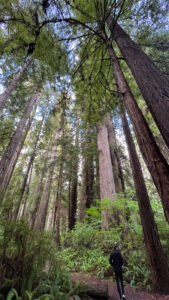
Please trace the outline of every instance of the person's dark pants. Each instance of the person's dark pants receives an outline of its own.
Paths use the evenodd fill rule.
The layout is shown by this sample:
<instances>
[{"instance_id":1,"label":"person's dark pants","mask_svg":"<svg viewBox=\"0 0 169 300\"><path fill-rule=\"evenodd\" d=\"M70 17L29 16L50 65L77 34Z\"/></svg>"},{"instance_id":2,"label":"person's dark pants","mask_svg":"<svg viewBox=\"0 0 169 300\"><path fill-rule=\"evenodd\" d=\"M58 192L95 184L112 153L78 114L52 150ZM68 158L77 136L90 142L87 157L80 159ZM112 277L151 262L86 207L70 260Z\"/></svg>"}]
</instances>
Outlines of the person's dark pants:
<instances>
[{"instance_id":1,"label":"person's dark pants","mask_svg":"<svg viewBox=\"0 0 169 300\"><path fill-rule=\"evenodd\" d=\"M117 288L120 298L122 298L122 294L124 294L124 288L123 279L122 272L115 272L115 278L117 286Z\"/></svg>"}]
</instances>

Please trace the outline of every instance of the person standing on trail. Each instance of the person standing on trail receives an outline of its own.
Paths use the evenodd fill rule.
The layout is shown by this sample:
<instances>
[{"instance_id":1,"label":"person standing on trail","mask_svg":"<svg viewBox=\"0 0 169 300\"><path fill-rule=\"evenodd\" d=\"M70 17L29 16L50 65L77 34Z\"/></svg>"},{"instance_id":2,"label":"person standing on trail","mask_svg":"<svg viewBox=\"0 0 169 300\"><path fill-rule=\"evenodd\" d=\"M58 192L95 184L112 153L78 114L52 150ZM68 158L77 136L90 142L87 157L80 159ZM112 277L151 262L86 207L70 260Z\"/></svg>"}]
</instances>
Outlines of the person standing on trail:
<instances>
[{"instance_id":1,"label":"person standing on trail","mask_svg":"<svg viewBox=\"0 0 169 300\"><path fill-rule=\"evenodd\" d=\"M114 248L113 252L111 253L109 258L109 262L113 268L115 273L115 277L117 288L120 298L119 300L126 299L126 297L124 293L124 288L122 272L123 258L119 250L117 245L115 245Z\"/></svg>"}]
</instances>

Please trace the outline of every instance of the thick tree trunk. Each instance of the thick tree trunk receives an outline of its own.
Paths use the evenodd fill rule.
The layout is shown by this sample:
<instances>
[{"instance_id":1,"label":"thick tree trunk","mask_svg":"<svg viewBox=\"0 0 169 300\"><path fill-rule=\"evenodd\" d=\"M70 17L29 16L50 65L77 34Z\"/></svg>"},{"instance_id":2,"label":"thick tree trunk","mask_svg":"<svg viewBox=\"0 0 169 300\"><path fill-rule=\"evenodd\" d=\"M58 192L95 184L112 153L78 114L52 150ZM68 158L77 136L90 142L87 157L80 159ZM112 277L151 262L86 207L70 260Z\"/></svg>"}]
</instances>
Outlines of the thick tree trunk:
<instances>
[{"instance_id":1,"label":"thick tree trunk","mask_svg":"<svg viewBox=\"0 0 169 300\"><path fill-rule=\"evenodd\" d=\"M159 194L161 198L165 216L167 221L169 222L169 167L165 159L159 149L151 132L141 111L138 106L123 74L120 65L113 48L111 43L108 39L104 33L104 36L107 46L111 61L113 67L119 91L123 95L124 101L125 106L127 110L133 125L139 146L144 159Z\"/></svg>"},{"instance_id":2,"label":"thick tree trunk","mask_svg":"<svg viewBox=\"0 0 169 300\"><path fill-rule=\"evenodd\" d=\"M17 146L10 160L10 162L7 169L6 168L5 174L1 183L0 188L0 201L2 201L9 184L14 170L19 156L24 144L26 138L34 117L34 112L29 119L23 134L23 136Z\"/></svg>"},{"instance_id":3,"label":"thick tree trunk","mask_svg":"<svg viewBox=\"0 0 169 300\"><path fill-rule=\"evenodd\" d=\"M97 127L97 139L99 154L99 166L100 186L100 192L102 204L102 230L108 230L109 228L109 224L112 218L112 214L110 213L108 208L104 208L104 200L106 199L110 199L114 200L115 187L114 182L112 166L111 161L110 150L108 140L108 135L105 121L103 124L98 124Z\"/></svg>"},{"instance_id":4,"label":"thick tree trunk","mask_svg":"<svg viewBox=\"0 0 169 300\"><path fill-rule=\"evenodd\" d=\"M124 191L124 184L122 170L120 162L120 160L117 149L117 145L114 128L113 129L113 125L110 113L107 113L106 116L106 123L108 132L108 136L110 148L111 160L112 164L115 187L116 193L123 193Z\"/></svg>"},{"instance_id":5,"label":"thick tree trunk","mask_svg":"<svg viewBox=\"0 0 169 300\"><path fill-rule=\"evenodd\" d=\"M45 227L47 213L49 201L50 193L51 186L53 173L54 169L56 153L57 149L57 142L60 135L60 134L61 133L57 132L54 139L54 145L53 145L50 157L49 167L47 173L42 196L39 209L37 218L36 219L35 226L36 230L42 231Z\"/></svg>"},{"instance_id":6,"label":"thick tree trunk","mask_svg":"<svg viewBox=\"0 0 169 300\"><path fill-rule=\"evenodd\" d=\"M77 204L77 193L78 175L78 167L79 157L78 159L79 153L79 129L78 120L77 122L76 132L75 149L75 159L73 165L73 172L71 180L71 185L70 202L70 207L69 224L69 230L72 230L74 227L76 223Z\"/></svg>"},{"instance_id":7,"label":"thick tree trunk","mask_svg":"<svg viewBox=\"0 0 169 300\"><path fill-rule=\"evenodd\" d=\"M15 151L16 151L17 147L20 142L20 141L24 134L24 130L29 117L32 110L35 105L39 99L39 92L36 92L31 99L27 106L25 114L23 116L19 122L17 128L12 137L4 154L0 162L0 191L1 191L4 178L6 175L6 173L10 164Z\"/></svg>"},{"instance_id":8,"label":"thick tree trunk","mask_svg":"<svg viewBox=\"0 0 169 300\"><path fill-rule=\"evenodd\" d=\"M84 223L85 219L86 202L86 179L85 172L86 174L85 169L85 157L83 157L82 162L82 169L81 182L81 186L80 199L79 208L78 221L82 223Z\"/></svg>"},{"instance_id":9,"label":"thick tree trunk","mask_svg":"<svg viewBox=\"0 0 169 300\"><path fill-rule=\"evenodd\" d=\"M33 149L32 154L30 156L26 171L23 182L22 184L20 193L16 208L14 215L14 218L16 221L18 214L22 201L25 191L27 183L28 177L30 173L30 171L33 165L36 153L37 146L39 139L42 127L43 121L42 119L42 122L38 132L37 135Z\"/></svg>"},{"instance_id":10,"label":"thick tree trunk","mask_svg":"<svg viewBox=\"0 0 169 300\"><path fill-rule=\"evenodd\" d=\"M132 171L134 179L135 185L138 201L141 220L143 231L146 248L151 270L153 286L155 291L162 293L169 293L169 271L166 259L163 252L162 246L160 242L159 236L153 213L143 176L140 163L137 155L135 147L125 114L126 113L122 113L121 116L122 118L123 128L125 135L129 153Z\"/></svg>"},{"instance_id":11,"label":"thick tree trunk","mask_svg":"<svg viewBox=\"0 0 169 300\"><path fill-rule=\"evenodd\" d=\"M7 89L1 94L0 95L0 110L2 109L7 99L8 99L15 88L20 79L24 73L25 71L31 63L32 61L32 59L28 59L23 66L19 71L14 77L12 81L9 85Z\"/></svg>"},{"instance_id":12,"label":"thick tree trunk","mask_svg":"<svg viewBox=\"0 0 169 300\"><path fill-rule=\"evenodd\" d=\"M169 147L169 82L168 78L164 75L152 61L141 49L125 32L117 23L112 29L112 18L108 17L107 23L112 34L112 36L115 40L123 56L132 72L135 79L151 113L168 147Z\"/></svg>"}]
</instances>

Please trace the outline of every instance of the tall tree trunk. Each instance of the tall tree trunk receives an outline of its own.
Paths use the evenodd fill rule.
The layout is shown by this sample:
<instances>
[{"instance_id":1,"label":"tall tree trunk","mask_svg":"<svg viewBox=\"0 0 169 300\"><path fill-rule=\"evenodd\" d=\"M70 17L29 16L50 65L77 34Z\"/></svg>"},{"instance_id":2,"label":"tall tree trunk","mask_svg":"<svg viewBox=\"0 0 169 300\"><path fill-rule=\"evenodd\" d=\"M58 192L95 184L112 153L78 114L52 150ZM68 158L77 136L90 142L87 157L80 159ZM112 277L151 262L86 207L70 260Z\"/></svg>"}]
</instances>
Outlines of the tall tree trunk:
<instances>
[{"instance_id":1,"label":"tall tree trunk","mask_svg":"<svg viewBox=\"0 0 169 300\"><path fill-rule=\"evenodd\" d=\"M41 125L38 131L35 142L32 153L30 156L26 171L21 188L19 197L16 208L14 215L14 218L16 221L18 214L22 201L25 191L28 178L28 177L30 173L30 171L33 165L36 153L37 146L39 139L42 128L43 121L42 119Z\"/></svg>"},{"instance_id":2,"label":"tall tree trunk","mask_svg":"<svg viewBox=\"0 0 169 300\"><path fill-rule=\"evenodd\" d=\"M40 175L40 178L36 186L35 190L34 207L30 220L30 228L33 229L34 229L36 217L39 207L40 203L42 189L44 174L45 174L47 161L48 156L49 146L45 152L44 157L44 165Z\"/></svg>"},{"instance_id":3,"label":"tall tree trunk","mask_svg":"<svg viewBox=\"0 0 169 300\"><path fill-rule=\"evenodd\" d=\"M107 113L106 116L106 123L108 132L108 136L110 148L111 160L113 169L113 173L114 177L115 187L116 193L123 193L124 191L124 183L122 171L120 160L117 149L117 145L114 128L113 129L113 125L110 113Z\"/></svg>"},{"instance_id":4,"label":"tall tree trunk","mask_svg":"<svg viewBox=\"0 0 169 300\"><path fill-rule=\"evenodd\" d=\"M21 217L24 217L25 216L29 205L28 201L29 197L30 186L32 178L33 166L33 165L32 163L31 169L29 173L28 181L26 189L24 203Z\"/></svg>"},{"instance_id":5,"label":"tall tree trunk","mask_svg":"<svg viewBox=\"0 0 169 300\"><path fill-rule=\"evenodd\" d=\"M0 201L2 201L9 184L13 173L20 154L24 144L26 138L34 117L35 109L31 116L28 120L26 127L24 131L23 136L17 146L10 160L10 162L5 172L5 174L1 183L0 188Z\"/></svg>"},{"instance_id":6,"label":"tall tree trunk","mask_svg":"<svg viewBox=\"0 0 169 300\"><path fill-rule=\"evenodd\" d=\"M97 139L99 154L99 166L100 184L100 188L101 200L103 204L102 207L102 230L108 230L109 228L109 224L112 218L112 214L110 214L109 209L105 208L104 207L104 199L108 198L114 200L115 187L114 182L112 166L111 161L110 150L108 140L108 135L105 120L103 124L98 124L97 127Z\"/></svg>"},{"instance_id":7,"label":"tall tree trunk","mask_svg":"<svg viewBox=\"0 0 169 300\"><path fill-rule=\"evenodd\" d=\"M111 32L112 36L115 40L123 56L132 72L135 79L151 113L168 147L169 147L169 82L168 78L164 75L152 61L130 37L126 33L118 24L112 27L112 19L110 16L107 20L107 23Z\"/></svg>"},{"instance_id":8,"label":"tall tree trunk","mask_svg":"<svg viewBox=\"0 0 169 300\"><path fill-rule=\"evenodd\" d=\"M71 183L71 187L70 202L70 208L69 225L69 230L71 230L74 228L76 221L77 203L77 193L78 175L78 158L79 152L78 154L79 148L79 130L78 121L77 123L76 132L75 149L75 160L73 166L73 171Z\"/></svg>"},{"instance_id":9,"label":"tall tree trunk","mask_svg":"<svg viewBox=\"0 0 169 300\"><path fill-rule=\"evenodd\" d=\"M9 85L7 89L1 94L0 95L0 110L2 109L7 99L8 99L15 88L20 79L24 73L25 71L31 63L32 61L32 59L28 59L24 64L22 68L19 71L14 77L12 81Z\"/></svg>"},{"instance_id":10,"label":"tall tree trunk","mask_svg":"<svg viewBox=\"0 0 169 300\"><path fill-rule=\"evenodd\" d=\"M81 184L80 201L79 206L79 210L78 221L82 223L84 223L85 219L86 202L86 178L85 174L86 172L85 167L86 169L85 162L85 157L83 157L82 162L82 167Z\"/></svg>"},{"instance_id":11,"label":"tall tree trunk","mask_svg":"<svg viewBox=\"0 0 169 300\"><path fill-rule=\"evenodd\" d=\"M122 120L124 133L125 135L129 153L131 166L134 179L137 197L138 199L139 209L143 231L146 248L152 276L152 280L155 291L162 293L169 293L169 271L166 259L163 252L162 246L160 242L158 231L154 218L153 212L151 207L149 198L143 176L140 163L137 155L135 147L125 114L126 113L121 113Z\"/></svg>"},{"instance_id":12,"label":"tall tree trunk","mask_svg":"<svg viewBox=\"0 0 169 300\"><path fill-rule=\"evenodd\" d=\"M93 152L90 147L92 142L91 132L88 129L88 133L86 138L87 148L85 168L85 174L86 180L85 178L86 186L86 208L91 208L89 207L93 204L94 194L94 189L93 191L94 183L94 173L93 156Z\"/></svg>"},{"instance_id":13,"label":"tall tree trunk","mask_svg":"<svg viewBox=\"0 0 169 300\"><path fill-rule=\"evenodd\" d=\"M124 103L129 115L133 125L137 139L140 149L149 171L152 177L154 183L161 198L165 216L167 221L169 222L169 167L165 159L159 149L151 132L141 111L138 106L123 74L120 65L113 48L111 43L104 32L105 43L106 42L112 65L113 66L118 88L124 99Z\"/></svg>"},{"instance_id":14,"label":"tall tree trunk","mask_svg":"<svg viewBox=\"0 0 169 300\"><path fill-rule=\"evenodd\" d=\"M49 167L47 173L42 196L38 213L35 224L35 228L40 231L44 230L45 226L46 219L49 201L52 178L54 170L56 153L57 149L57 142L60 135L60 132L57 132L54 139L54 145L53 145L50 157Z\"/></svg>"},{"instance_id":15,"label":"tall tree trunk","mask_svg":"<svg viewBox=\"0 0 169 300\"><path fill-rule=\"evenodd\" d=\"M17 128L12 137L4 154L0 162L0 192L4 193L2 188L5 176L6 176L8 168L11 163L14 153L16 150L21 140L24 135L24 130L29 117L32 110L38 101L40 96L39 92L36 92L32 97L30 101L27 106L25 114L23 116L19 122Z\"/></svg>"}]
</instances>

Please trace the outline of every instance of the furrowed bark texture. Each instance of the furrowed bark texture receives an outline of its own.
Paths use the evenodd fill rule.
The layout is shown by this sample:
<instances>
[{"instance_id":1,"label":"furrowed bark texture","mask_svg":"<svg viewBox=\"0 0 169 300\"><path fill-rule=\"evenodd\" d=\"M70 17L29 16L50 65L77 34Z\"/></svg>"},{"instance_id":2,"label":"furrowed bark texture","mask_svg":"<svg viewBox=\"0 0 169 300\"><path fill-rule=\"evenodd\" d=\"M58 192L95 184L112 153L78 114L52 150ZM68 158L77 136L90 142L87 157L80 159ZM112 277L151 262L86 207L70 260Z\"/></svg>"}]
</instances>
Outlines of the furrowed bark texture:
<instances>
[{"instance_id":1,"label":"furrowed bark texture","mask_svg":"<svg viewBox=\"0 0 169 300\"><path fill-rule=\"evenodd\" d=\"M104 199L107 198L114 200L115 187L114 182L112 167L111 160L109 145L108 140L108 135L106 126L105 122L102 124L98 124L97 127L97 139L99 155L99 167L100 187L100 191L101 199L104 204ZM112 214L107 209L103 207L102 210L102 229L104 230L108 230L109 228L109 224L112 218Z\"/></svg>"},{"instance_id":2,"label":"furrowed bark texture","mask_svg":"<svg viewBox=\"0 0 169 300\"><path fill-rule=\"evenodd\" d=\"M159 237L157 226L155 222L154 217L146 187L140 164L138 157L133 139L131 134L125 113L121 113L122 120L124 133L125 135L129 153L131 166L138 200L139 210L141 220L148 259L149 260L152 277L153 286L155 291L168 294L169 292L169 271L166 258L165 258L162 247Z\"/></svg>"},{"instance_id":3,"label":"furrowed bark texture","mask_svg":"<svg viewBox=\"0 0 169 300\"><path fill-rule=\"evenodd\" d=\"M107 113L106 116L106 123L108 132L108 136L110 148L111 160L112 164L115 187L116 193L123 193L124 191L124 184L122 170L120 162L120 159L118 155L116 138L110 113Z\"/></svg>"},{"instance_id":4,"label":"furrowed bark texture","mask_svg":"<svg viewBox=\"0 0 169 300\"><path fill-rule=\"evenodd\" d=\"M33 112L27 123L26 127L24 131L23 137L21 139L14 152L12 156L8 167L6 170L5 175L2 182L1 181L0 192L0 201L2 201L7 189L11 179L13 173L17 162L22 149L26 138L29 130L31 126L34 117L34 113ZM34 111L35 113L35 110Z\"/></svg>"},{"instance_id":5,"label":"furrowed bark texture","mask_svg":"<svg viewBox=\"0 0 169 300\"><path fill-rule=\"evenodd\" d=\"M31 59L27 60L27 61L19 71L14 77L12 81L9 85L7 89L1 94L0 95L0 110L2 109L7 99L8 99L15 88L20 79L24 73L25 71L31 63L32 61L32 59Z\"/></svg>"},{"instance_id":6,"label":"furrowed bark texture","mask_svg":"<svg viewBox=\"0 0 169 300\"><path fill-rule=\"evenodd\" d=\"M141 49L128 35L117 23L112 29L112 19L110 16L107 20L107 23L112 35L116 42L134 77L147 104L148 107L159 129L168 147L169 147L169 82L168 78L164 75L152 61Z\"/></svg>"},{"instance_id":7,"label":"furrowed bark texture","mask_svg":"<svg viewBox=\"0 0 169 300\"><path fill-rule=\"evenodd\" d=\"M60 134L61 133L57 132L54 139L54 145L53 145L50 157L49 167L47 173L42 196L38 213L35 226L36 230L42 231L43 229L44 231L46 221L47 213L49 201L52 178L54 170L54 165L56 155L57 147L57 142L60 135Z\"/></svg>"},{"instance_id":8,"label":"furrowed bark texture","mask_svg":"<svg viewBox=\"0 0 169 300\"><path fill-rule=\"evenodd\" d=\"M119 91L123 97L125 106L128 112L130 118L132 122L138 143L142 154L149 171L152 177L154 183L161 198L165 216L167 221L169 222L169 167L165 159L159 149L151 132L141 111L138 106L123 74L118 60L117 58L111 42L110 42L104 33L105 42L106 42L111 61L113 67Z\"/></svg>"},{"instance_id":9,"label":"furrowed bark texture","mask_svg":"<svg viewBox=\"0 0 169 300\"><path fill-rule=\"evenodd\" d=\"M27 106L25 114L23 116L19 122L17 128L12 137L4 154L0 162L0 192L1 190L3 195L4 193L2 189L5 176L6 178L7 171L13 159L14 152L15 152L20 142L24 135L24 130L29 117L31 112L38 101L40 96L39 92L36 92L31 99Z\"/></svg>"}]
</instances>

